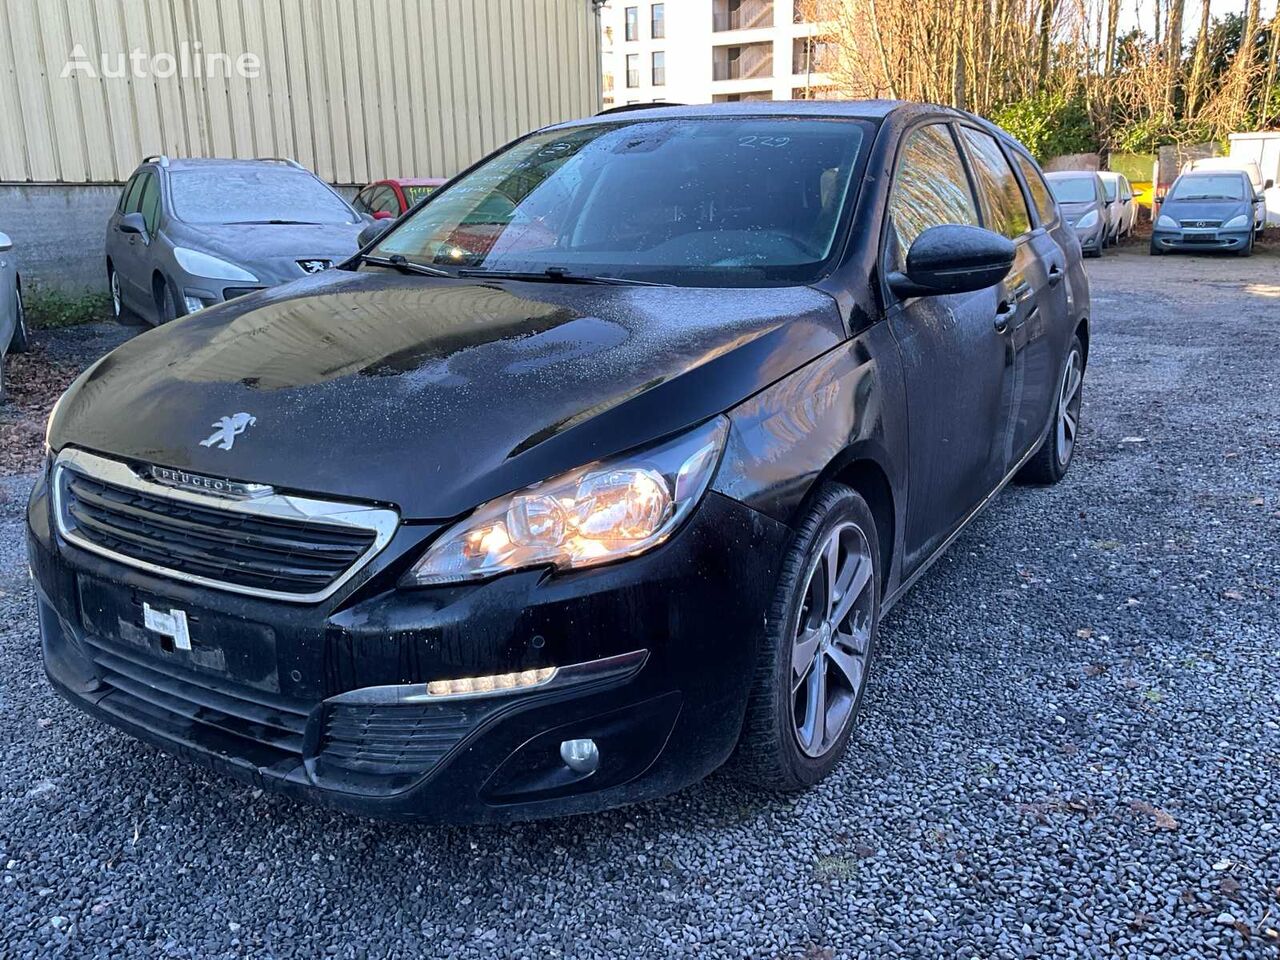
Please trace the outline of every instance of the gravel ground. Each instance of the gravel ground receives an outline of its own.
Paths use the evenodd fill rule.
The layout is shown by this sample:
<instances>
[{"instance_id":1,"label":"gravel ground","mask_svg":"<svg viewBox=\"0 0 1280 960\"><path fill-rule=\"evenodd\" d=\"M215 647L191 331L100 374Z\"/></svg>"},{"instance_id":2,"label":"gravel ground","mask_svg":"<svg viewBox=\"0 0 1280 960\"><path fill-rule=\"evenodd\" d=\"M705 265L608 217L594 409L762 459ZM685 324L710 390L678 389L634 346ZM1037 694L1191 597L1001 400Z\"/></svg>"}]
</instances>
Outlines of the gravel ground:
<instances>
[{"instance_id":1,"label":"gravel ground","mask_svg":"<svg viewBox=\"0 0 1280 960\"><path fill-rule=\"evenodd\" d=\"M8 480L0 524L0 957L105 953L174 956L620 956L1275 957L1280 915L1280 614L1280 430L1280 254L1244 259L1149 258L1133 247L1091 264L1097 317L1085 399L1083 446L1067 482L1052 490L1013 489L1002 496L884 622L878 671L850 757L826 783L799 798L759 798L718 776L671 799L599 816L501 829L411 829L327 814L218 780L93 723L55 698L42 678L21 546L20 499L30 479Z\"/></svg>"}]
</instances>

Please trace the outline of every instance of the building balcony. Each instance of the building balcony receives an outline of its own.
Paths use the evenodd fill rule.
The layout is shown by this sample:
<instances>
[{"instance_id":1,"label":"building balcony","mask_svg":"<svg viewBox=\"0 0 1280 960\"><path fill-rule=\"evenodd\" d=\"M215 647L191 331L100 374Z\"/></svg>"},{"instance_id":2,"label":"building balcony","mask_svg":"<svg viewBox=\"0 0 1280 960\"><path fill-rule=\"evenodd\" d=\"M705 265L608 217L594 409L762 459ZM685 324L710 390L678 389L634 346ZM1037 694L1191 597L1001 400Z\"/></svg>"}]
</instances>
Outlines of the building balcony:
<instances>
[{"instance_id":1,"label":"building balcony","mask_svg":"<svg viewBox=\"0 0 1280 960\"><path fill-rule=\"evenodd\" d=\"M713 81L746 79L769 78L773 76L773 45L771 41L744 45L714 47L712 52L713 60Z\"/></svg>"},{"instance_id":2,"label":"building balcony","mask_svg":"<svg viewBox=\"0 0 1280 960\"><path fill-rule=\"evenodd\" d=\"M774 22L774 7L773 0L712 0L713 32L722 32L734 30L750 30L772 27Z\"/></svg>"}]
</instances>

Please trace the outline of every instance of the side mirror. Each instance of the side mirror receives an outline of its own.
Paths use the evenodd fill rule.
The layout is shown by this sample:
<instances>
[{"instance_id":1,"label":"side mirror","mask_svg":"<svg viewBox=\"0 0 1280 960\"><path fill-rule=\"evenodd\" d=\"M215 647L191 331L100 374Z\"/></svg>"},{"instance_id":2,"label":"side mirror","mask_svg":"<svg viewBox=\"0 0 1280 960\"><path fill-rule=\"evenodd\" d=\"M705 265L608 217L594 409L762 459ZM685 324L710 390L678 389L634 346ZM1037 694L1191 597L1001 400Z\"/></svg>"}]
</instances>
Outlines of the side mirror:
<instances>
[{"instance_id":1,"label":"side mirror","mask_svg":"<svg viewBox=\"0 0 1280 960\"><path fill-rule=\"evenodd\" d=\"M373 211L372 215L375 221L387 220L394 219L394 215L389 211L383 210Z\"/></svg>"},{"instance_id":2,"label":"side mirror","mask_svg":"<svg viewBox=\"0 0 1280 960\"><path fill-rule=\"evenodd\" d=\"M141 235L144 239L148 236L144 218L140 213L134 212L123 216L119 222L118 227L121 233Z\"/></svg>"},{"instance_id":3,"label":"side mirror","mask_svg":"<svg viewBox=\"0 0 1280 960\"><path fill-rule=\"evenodd\" d=\"M1157 192L1155 195L1155 199L1157 203L1164 203L1166 196L1166 192Z\"/></svg>"},{"instance_id":4,"label":"side mirror","mask_svg":"<svg viewBox=\"0 0 1280 960\"><path fill-rule=\"evenodd\" d=\"M916 239L907 253L905 272L893 272L888 279L890 287L899 297L932 296L976 291L995 285L1007 276L1015 257L1015 246L1010 240L996 233L977 227L961 225L941 225L926 229Z\"/></svg>"},{"instance_id":5,"label":"side mirror","mask_svg":"<svg viewBox=\"0 0 1280 960\"><path fill-rule=\"evenodd\" d=\"M7 252L11 250L13 246L13 242L9 235L3 232L0 232L0 252Z\"/></svg>"},{"instance_id":6,"label":"side mirror","mask_svg":"<svg viewBox=\"0 0 1280 960\"><path fill-rule=\"evenodd\" d=\"M362 249L376 242L391 229L395 222L394 219L378 219L361 230L357 239L358 246Z\"/></svg>"}]
</instances>

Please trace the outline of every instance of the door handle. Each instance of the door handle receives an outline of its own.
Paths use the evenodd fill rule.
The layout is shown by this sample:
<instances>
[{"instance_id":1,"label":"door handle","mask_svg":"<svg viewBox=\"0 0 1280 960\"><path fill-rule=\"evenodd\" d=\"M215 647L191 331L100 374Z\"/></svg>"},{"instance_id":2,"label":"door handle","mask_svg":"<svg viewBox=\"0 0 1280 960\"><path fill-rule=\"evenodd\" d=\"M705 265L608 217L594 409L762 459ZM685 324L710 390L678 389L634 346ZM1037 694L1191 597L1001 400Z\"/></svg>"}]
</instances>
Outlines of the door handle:
<instances>
[{"instance_id":1,"label":"door handle","mask_svg":"<svg viewBox=\"0 0 1280 960\"><path fill-rule=\"evenodd\" d=\"M1017 310L1017 302L1007 297L1003 297L997 306L994 324L994 328L997 333L1002 334L1006 332Z\"/></svg>"},{"instance_id":2,"label":"door handle","mask_svg":"<svg viewBox=\"0 0 1280 960\"><path fill-rule=\"evenodd\" d=\"M1050 287L1055 286L1061 281L1063 274L1061 267L1055 263L1050 265L1048 272L1048 280Z\"/></svg>"}]
</instances>

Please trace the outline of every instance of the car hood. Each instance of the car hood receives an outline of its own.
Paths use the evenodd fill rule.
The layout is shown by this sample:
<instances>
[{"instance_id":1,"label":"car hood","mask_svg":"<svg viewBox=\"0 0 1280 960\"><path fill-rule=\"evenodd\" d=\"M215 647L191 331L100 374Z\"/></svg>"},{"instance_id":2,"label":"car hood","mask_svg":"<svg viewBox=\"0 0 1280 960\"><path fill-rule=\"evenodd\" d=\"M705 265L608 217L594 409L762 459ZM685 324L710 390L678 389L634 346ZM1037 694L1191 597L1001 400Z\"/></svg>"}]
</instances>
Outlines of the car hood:
<instances>
[{"instance_id":1,"label":"car hood","mask_svg":"<svg viewBox=\"0 0 1280 960\"><path fill-rule=\"evenodd\" d=\"M1166 200L1158 212L1179 221L1195 220L1218 221L1225 222L1240 214L1251 215L1250 205L1238 200L1214 201L1192 201Z\"/></svg>"},{"instance_id":2,"label":"car hood","mask_svg":"<svg viewBox=\"0 0 1280 960\"><path fill-rule=\"evenodd\" d=\"M843 325L833 299L811 288L734 290L438 280L373 271L331 271L219 306L140 335L105 357L83 374L56 409L50 442L222 478L395 505L408 517L445 520L495 496L690 427L734 405L844 340ZM255 420L227 449L204 444L221 418L243 413Z\"/></svg>"},{"instance_id":3,"label":"car hood","mask_svg":"<svg viewBox=\"0 0 1280 960\"><path fill-rule=\"evenodd\" d=\"M346 259L358 250L357 237L366 224L360 222L352 224L224 224L192 227L198 233L189 239L175 238L177 245L191 246L245 267L258 274L263 282L277 282L299 276L304 273L297 260L326 260L336 263Z\"/></svg>"},{"instance_id":4,"label":"car hood","mask_svg":"<svg viewBox=\"0 0 1280 960\"><path fill-rule=\"evenodd\" d=\"M1091 210L1099 210L1100 208L1096 202L1091 201L1089 202L1060 202L1059 205L1063 212L1064 216L1073 221L1078 219Z\"/></svg>"}]
</instances>

